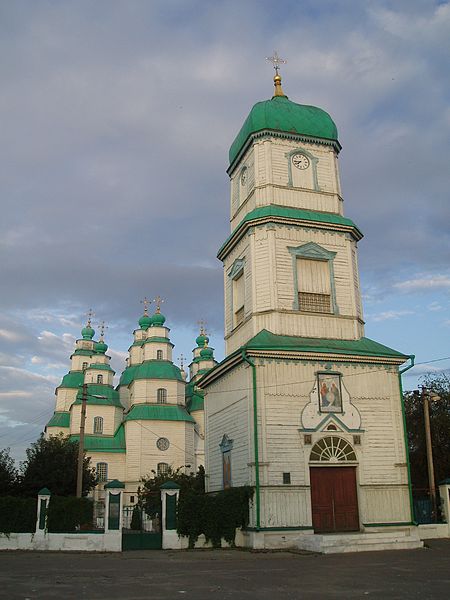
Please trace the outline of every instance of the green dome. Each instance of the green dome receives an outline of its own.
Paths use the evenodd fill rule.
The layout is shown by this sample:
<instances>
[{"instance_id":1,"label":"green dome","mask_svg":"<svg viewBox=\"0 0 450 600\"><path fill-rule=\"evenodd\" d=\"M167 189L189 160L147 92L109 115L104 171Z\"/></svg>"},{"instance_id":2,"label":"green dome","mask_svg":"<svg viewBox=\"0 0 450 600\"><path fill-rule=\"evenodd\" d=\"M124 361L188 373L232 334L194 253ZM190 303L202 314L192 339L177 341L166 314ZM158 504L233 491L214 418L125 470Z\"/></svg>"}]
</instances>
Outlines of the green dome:
<instances>
[{"instance_id":1,"label":"green dome","mask_svg":"<svg viewBox=\"0 0 450 600\"><path fill-rule=\"evenodd\" d=\"M166 318L165 317L162 313L156 312L151 318L151 325L154 326L163 326L165 322Z\"/></svg>"},{"instance_id":2,"label":"green dome","mask_svg":"<svg viewBox=\"0 0 450 600\"><path fill-rule=\"evenodd\" d=\"M229 151L230 166L232 164L251 135L260 131L269 130L324 139L338 143L338 134L336 126L328 113L318 107L298 104L291 101L285 96L275 96L270 100L263 101L254 105L242 127L232 144Z\"/></svg>"},{"instance_id":3,"label":"green dome","mask_svg":"<svg viewBox=\"0 0 450 600\"><path fill-rule=\"evenodd\" d=\"M83 339L87 339L90 340L94 337L95 333L94 329L89 325L87 325L87 326L83 328L81 332Z\"/></svg>"},{"instance_id":4,"label":"green dome","mask_svg":"<svg viewBox=\"0 0 450 600\"><path fill-rule=\"evenodd\" d=\"M139 320L138 322L141 329L146 330L149 328L152 323L152 320L150 316L146 314L144 314Z\"/></svg>"},{"instance_id":5,"label":"green dome","mask_svg":"<svg viewBox=\"0 0 450 600\"><path fill-rule=\"evenodd\" d=\"M200 334L196 339L197 346L203 348L205 344L205 340L208 344L209 342L209 337L205 334Z\"/></svg>"},{"instance_id":6,"label":"green dome","mask_svg":"<svg viewBox=\"0 0 450 600\"><path fill-rule=\"evenodd\" d=\"M94 344L94 350L98 353L105 354L108 348L108 345L102 340L100 340L100 341Z\"/></svg>"},{"instance_id":7,"label":"green dome","mask_svg":"<svg viewBox=\"0 0 450 600\"><path fill-rule=\"evenodd\" d=\"M213 357L213 349L208 347L204 347L200 352L200 356L205 359L212 359Z\"/></svg>"}]
</instances>

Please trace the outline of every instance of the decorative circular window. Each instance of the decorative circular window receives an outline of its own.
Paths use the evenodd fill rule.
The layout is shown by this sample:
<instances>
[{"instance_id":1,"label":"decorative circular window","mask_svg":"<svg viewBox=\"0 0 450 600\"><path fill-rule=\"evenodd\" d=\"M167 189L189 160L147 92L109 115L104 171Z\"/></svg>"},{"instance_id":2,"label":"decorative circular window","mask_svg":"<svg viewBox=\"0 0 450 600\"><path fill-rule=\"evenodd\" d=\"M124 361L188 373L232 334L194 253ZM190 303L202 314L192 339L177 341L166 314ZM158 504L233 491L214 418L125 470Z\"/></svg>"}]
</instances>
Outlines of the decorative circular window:
<instances>
[{"instance_id":1,"label":"decorative circular window","mask_svg":"<svg viewBox=\"0 0 450 600\"><path fill-rule=\"evenodd\" d=\"M168 439L164 437L162 437L158 439L156 443L158 449L162 451L164 451L168 449L170 445L170 443Z\"/></svg>"},{"instance_id":2,"label":"decorative circular window","mask_svg":"<svg viewBox=\"0 0 450 600\"><path fill-rule=\"evenodd\" d=\"M340 462L355 461L357 460L355 452L350 444L345 440L336 436L329 436L331 437L326 437L318 441L312 448L310 456L310 461L321 462Z\"/></svg>"}]
</instances>

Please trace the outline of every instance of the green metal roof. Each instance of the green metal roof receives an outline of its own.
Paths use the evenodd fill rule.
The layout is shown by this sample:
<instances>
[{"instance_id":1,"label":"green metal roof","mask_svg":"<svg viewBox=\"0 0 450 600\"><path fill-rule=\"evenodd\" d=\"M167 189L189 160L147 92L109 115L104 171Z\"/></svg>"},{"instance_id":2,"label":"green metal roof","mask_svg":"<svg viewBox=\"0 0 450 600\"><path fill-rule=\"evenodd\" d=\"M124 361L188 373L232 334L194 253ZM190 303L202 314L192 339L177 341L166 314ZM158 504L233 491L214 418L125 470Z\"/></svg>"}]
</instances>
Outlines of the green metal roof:
<instances>
[{"instance_id":1,"label":"green metal roof","mask_svg":"<svg viewBox=\"0 0 450 600\"><path fill-rule=\"evenodd\" d=\"M83 384L84 380L84 371L71 371L63 377L61 384L57 387L62 388L77 388Z\"/></svg>"},{"instance_id":2,"label":"green metal roof","mask_svg":"<svg viewBox=\"0 0 450 600\"><path fill-rule=\"evenodd\" d=\"M244 232L249 223L262 219L272 218L285 219L291 221L304 221L317 224L319 226L322 224L328 224L340 226L353 229L359 239L363 237L362 233L351 219L342 216L335 213L329 213L298 209L286 207L274 204L258 208L249 212L230 235L218 251L218 257L222 254L223 250L234 237L239 237L240 234Z\"/></svg>"},{"instance_id":3,"label":"green metal roof","mask_svg":"<svg viewBox=\"0 0 450 600\"><path fill-rule=\"evenodd\" d=\"M123 489L125 488L125 484L116 479L115 479L105 484L104 488L107 489Z\"/></svg>"},{"instance_id":4,"label":"green metal roof","mask_svg":"<svg viewBox=\"0 0 450 600\"><path fill-rule=\"evenodd\" d=\"M116 406L122 408L123 407L120 401L119 392L112 388L111 386L99 384L88 384L87 389L88 389L87 404L90 405L101 405ZM82 389L80 389L77 394L76 400L74 404L77 405L82 403ZM105 396L105 398L100 398L92 397L92 395Z\"/></svg>"},{"instance_id":5,"label":"green metal roof","mask_svg":"<svg viewBox=\"0 0 450 600\"><path fill-rule=\"evenodd\" d=\"M176 380L184 382L179 368L170 361L162 360L149 360L140 364L127 367L122 374L119 385L129 385L132 380L141 379L155 379Z\"/></svg>"},{"instance_id":6,"label":"green metal roof","mask_svg":"<svg viewBox=\"0 0 450 600\"><path fill-rule=\"evenodd\" d=\"M73 352L72 356L77 355L88 356L92 356L96 354L97 353L93 350L77 349Z\"/></svg>"},{"instance_id":7,"label":"green metal roof","mask_svg":"<svg viewBox=\"0 0 450 600\"><path fill-rule=\"evenodd\" d=\"M160 486L160 489L181 489L181 487L175 482L171 480L169 480Z\"/></svg>"},{"instance_id":8,"label":"green metal roof","mask_svg":"<svg viewBox=\"0 0 450 600\"><path fill-rule=\"evenodd\" d=\"M204 410L204 397L201 393L196 392L188 399L187 404L187 406L189 413L200 410Z\"/></svg>"},{"instance_id":9,"label":"green metal roof","mask_svg":"<svg viewBox=\"0 0 450 600\"><path fill-rule=\"evenodd\" d=\"M172 347L174 346L171 342L169 338L162 337L158 336L154 336L156 337L151 337L146 339L144 342L144 344L151 343L165 343L171 345Z\"/></svg>"},{"instance_id":10,"label":"green metal roof","mask_svg":"<svg viewBox=\"0 0 450 600\"><path fill-rule=\"evenodd\" d=\"M49 422L48 422L46 427L61 427L65 428L70 426L70 412L63 412L55 411Z\"/></svg>"},{"instance_id":11,"label":"green metal roof","mask_svg":"<svg viewBox=\"0 0 450 600\"><path fill-rule=\"evenodd\" d=\"M113 371L109 364L98 363L94 363L88 366L86 370L90 369L101 370Z\"/></svg>"},{"instance_id":12,"label":"green metal roof","mask_svg":"<svg viewBox=\"0 0 450 600\"><path fill-rule=\"evenodd\" d=\"M182 421L195 422L193 418L188 414L184 408L178 405L158 404L159 405L147 404L138 404L133 406L125 418L125 421L140 420L151 420L174 421Z\"/></svg>"},{"instance_id":13,"label":"green metal roof","mask_svg":"<svg viewBox=\"0 0 450 600\"><path fill-rule=\"evenodd\" d=\"M247 343L242 347L246 349L269 350L278 350L306 352L318 352L339 354L371 356L376 357L402 358L406 359L408 356L381 344L368 338L364 337L357 340L346 340L324 339L277 335L266 330L262 330Z\"/></svg>"},{"instance_id":14,"label":"green metal roof","mask_svg":"<svg viewBox=\"0 0 450 600\"><path fill-rule=\"evenodd\" d=\"M252 134L265 130L288 133L329 140L338 143L338 134L336 126L329 114L318 107L294 103L285 96L274 96L272 99L260 102L254 105L229 150L230 166L234 161Z\"/></svg>"},{"instance_id":15,"label":"green metal roof","mask_svg":"<svg viewBox=\"0 0 450 600\"><path fill-rule=\"evenodd\" d=\"M84 444L86 452L101 452L122 453L126 453L125 431L122 423L113 436L85 435ZM79 435L71 435L70 439L74 441L79 441Z\"/></svg>"}]
</instances>

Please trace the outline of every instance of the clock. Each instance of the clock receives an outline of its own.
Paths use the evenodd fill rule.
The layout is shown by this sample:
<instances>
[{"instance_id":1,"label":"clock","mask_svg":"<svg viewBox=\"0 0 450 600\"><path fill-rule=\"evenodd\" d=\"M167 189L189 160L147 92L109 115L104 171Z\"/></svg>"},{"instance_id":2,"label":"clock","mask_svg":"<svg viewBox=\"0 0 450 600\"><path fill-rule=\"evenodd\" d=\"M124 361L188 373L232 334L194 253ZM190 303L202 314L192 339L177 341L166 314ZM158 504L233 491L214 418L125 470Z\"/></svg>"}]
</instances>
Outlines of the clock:
<instances>
[{"instance_id":1,"label":"clock","mask_svg":"<svg viewBox=\"0 0 450 600\"><path fill-rule=\"evenodd\" d=\"M298 154L293 155L292 160L294 166L301 170L304 170L308 168L310 164L310 162L309 158L305 155L301 153L296 153Z\"/></svg>"},{"instance_id":2,"label":"clock","mask_svg":"<svg viewBox=\"0 0 450 600\"><path fill-rule=\"evenodd\" d=\"M159 450L164 451L168 449L170 445L170 443L168 439L164 437L162 437L157 440L156 445Z\"/></svg>"}]
</instances>

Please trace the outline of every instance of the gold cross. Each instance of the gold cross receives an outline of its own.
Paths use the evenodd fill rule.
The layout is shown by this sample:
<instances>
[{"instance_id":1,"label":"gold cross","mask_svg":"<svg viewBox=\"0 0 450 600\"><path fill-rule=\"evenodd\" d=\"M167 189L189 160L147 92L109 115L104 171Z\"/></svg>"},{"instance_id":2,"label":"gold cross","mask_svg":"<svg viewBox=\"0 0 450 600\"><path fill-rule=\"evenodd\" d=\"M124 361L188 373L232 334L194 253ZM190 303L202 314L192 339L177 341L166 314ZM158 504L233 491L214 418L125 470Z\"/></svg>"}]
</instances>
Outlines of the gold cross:
<instances>
[{"instance_id":1,"label":"gold cross","mask_svg":"<svg viewBox=\"0 0 450 600\"><path fill-rule=\"evenodd\" d=\"M105 333L105 329L108 329L108 326L105 325L105 321L103 321L99 324L100 336L100 340L103 341L104 333Z\"/></svg>"},{"instance_id":2,"label":"gold cross","mask_svg":"<svg viewBox=\"0 0 450 600\"><path fill-rule=\"evenodd\" d=\"M200 335L206 335L206 326L207 324L205 320L204 319L200 319L197 323L200 328Z\"/></svg>"},{"instance_id":3,"label":"gold cross","mask_svg":"<svg viewBox=\"0 0 450 600\"><path fill-rule=\"evenodd\" d=\"M281 64L287 64L287 60L283 59L279 57L277 52L275 49L273 56L271 57L266 57L267 61L272 63L277 75Z\"/></svg>"},{"instance_id":4,"label":"gold cross","mask_svg":"<svg viewBox=\"0 0 450 600\"><path fill-rule=\"evenodd\" d=\"M143 297L145 298L139 302L144 305L144 315L148 316L148 308L151 303L151 299L150 301L147 297Z\"/></svg>"},{"instance_id":5,"label":"gold cross","mask_svg":"<svg viewBox=\"0 0 450 600\"><path fill-rule=\"evenodd\" d=\"M160 313L160 309L161 305L165 300L158 295L155 299L154 297L153 303L154 301L156 305L156 313Z\"/></svg>"},{"instance_id":6,"label":"gold cross","mask_svg":"<svg viewBox=\"0 0 450 600\"><path fill-rule=\"evenodd\" d=\"M93 308L90 308L86 315L88 318L87 322L87 326L91 327L91 321L95 314L92 309Z\"/></svg>"}]
</instances>

